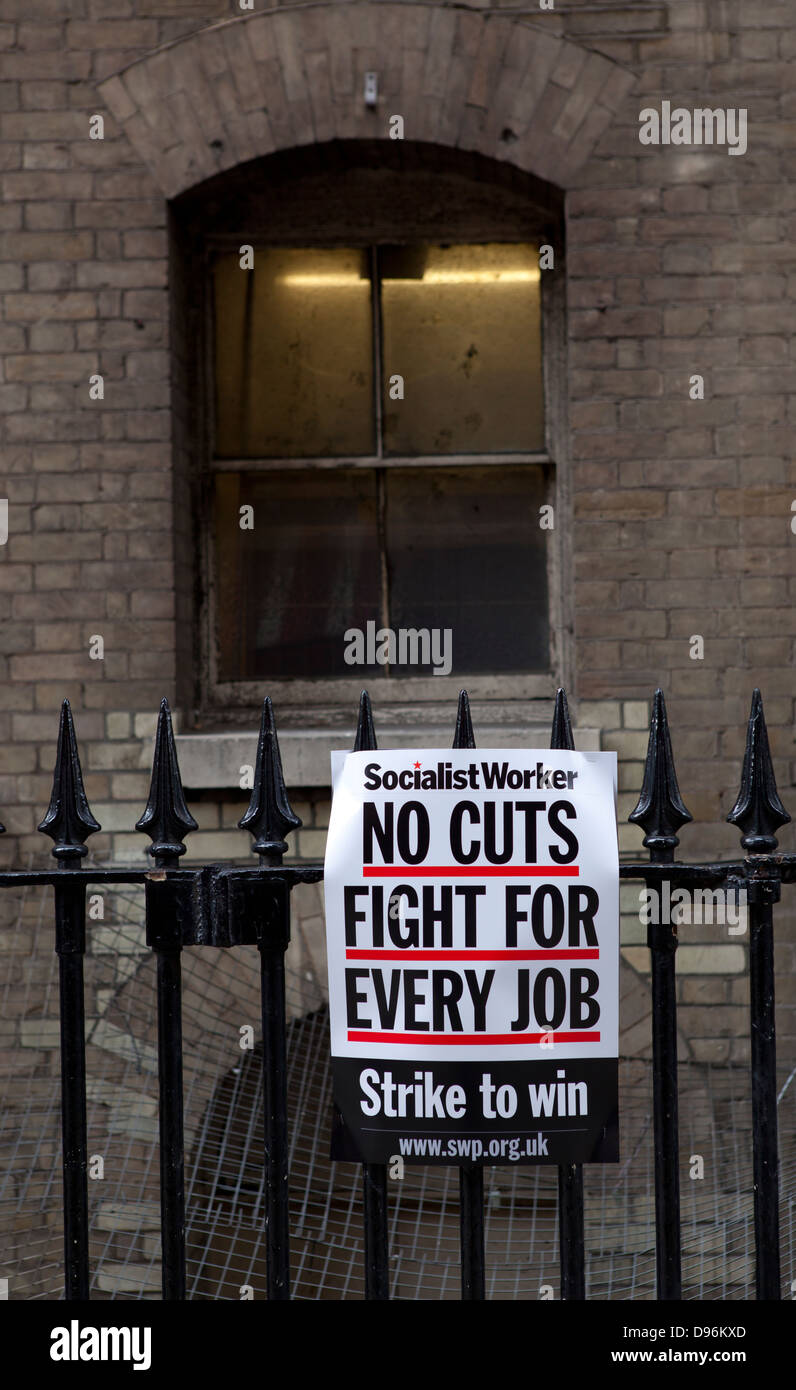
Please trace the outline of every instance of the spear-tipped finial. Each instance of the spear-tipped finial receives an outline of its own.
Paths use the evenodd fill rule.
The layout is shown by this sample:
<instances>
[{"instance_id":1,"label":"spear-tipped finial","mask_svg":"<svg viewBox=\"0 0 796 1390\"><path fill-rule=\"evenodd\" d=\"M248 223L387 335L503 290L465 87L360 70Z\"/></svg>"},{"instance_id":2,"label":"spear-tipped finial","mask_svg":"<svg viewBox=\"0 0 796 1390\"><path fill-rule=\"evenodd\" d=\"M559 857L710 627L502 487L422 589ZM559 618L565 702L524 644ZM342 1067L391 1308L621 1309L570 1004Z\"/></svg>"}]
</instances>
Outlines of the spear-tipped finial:
<instances>
[{"instance_id":1,"label":"spear-tipped finial","mask_svg":"<svg viewBox=\"0 0 796 1390\"><path fill-rule=\"evenodd\" d=\"M100 831L101 827L91 813L84 788L74 726L69 701L65 698L62 704L52 792L48 811L37 829L54 839L52 854L58 858L81 857L88 853L84 842L90 834Z\"/></svg>"},{"instance_id":2,"label":"spear-tipped finial","mask_svg":"<svg viewBox=\"0 0 796 1390\"><path fill-rule=\"evenodd\" d=\"M284 779L271 699L266 697L263 704L256 759L254 784L248 809L238 823L239 827L248 829L254 838L251 852L279 860L288 848L284 835L302 824L289 805Z\"/></svg>"},{"instance_id":3,"label":"spear-tipped finial","mask_svg":"<svg viewBox=\"0 0 796 1390\"><path fill-rule=\"evenodd\" d=\"M628 821L641 825L645 832L644 845L652 851L672 856L678 843L677 829L693 819L682 801L676 775L663 693L660 688L655 691L642 789L636 807L628 817Z\"/></svg>"},{"instance_id":4,"label":"spear-tipped finial","mask_svg":"<svg viewBox=\"0 0 796 1390\"><path fill-rule=\"evenodd\" d=\"M456 723L452 748L457 749L472 748L476 747L470 711L469 698L466 690L462 690L459 695Z\"/></svg>"},{"instance_id":5,"label":"spear-tipped finial","mask_svg":"<svg viewBox=\"0 0 796 1390\"><path fill-rule=\"evenodd\" d=\"M149 797L146 808L136 824L135 829L150 836L152 843L146 851L157 860L178 857L187 851L182 841L183 836L198 828L197 823L188 810L184 796L173 733L170 710L167 698L162 698L156 733Z\"/></svg>"},{"instance_id":6,"label":"spear-tipped finial","mask_svg":"<svg viewBox=\"0 0 796 1390\"><path fill-rule=\"evenodd\" d=\"M353 751L368 751L377 749L377 742L373 722L370 698L367 690L362 690L360 697L358 720Z\"/></svg>"},{"instance_id":7,"label":"spear-tipped finial","mask_svg":"<svg viewBox=\"0 0 796 1390\"><path fill-rule=\"evenodd\" d=\"M556 693L555 706L550 739L550 748L560 750L574 750L575 747L570 718L566 693L563 688L559 688Z\"/></svg>"},{"instance_id":8,"label":"spear-tipped finial","mask_svg":"<svg viewBox=\"0 0 796 1390\"><path fill-rule=\"evenodd\" d=\"M740 789L735 804L727 817L728 822L738 825L742 832L741 845L753 853L772 853L777 847L776 829L792 819L779 799L771 758L766 724L760 690L756 687L752 697Z\"/></svg>"}]
</instances>

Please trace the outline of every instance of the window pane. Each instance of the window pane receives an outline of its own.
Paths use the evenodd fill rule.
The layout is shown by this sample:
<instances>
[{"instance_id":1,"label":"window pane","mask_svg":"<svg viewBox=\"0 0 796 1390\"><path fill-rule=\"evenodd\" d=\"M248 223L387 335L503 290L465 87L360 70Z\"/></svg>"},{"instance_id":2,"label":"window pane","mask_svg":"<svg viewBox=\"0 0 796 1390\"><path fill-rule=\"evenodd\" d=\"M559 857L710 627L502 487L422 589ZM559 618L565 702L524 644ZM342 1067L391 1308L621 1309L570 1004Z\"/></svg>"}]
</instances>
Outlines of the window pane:
<instances>
[{"instance_id":1,"label":"window pane","mask_svg":"<svg viewBox=\"0 0 796 1390\"><path fill-rule=\"evenodd\" d=\"M538 252L532 245L489 245L383 248L381 253L384 378L384 443L386 453L404 455L533 451L544 447ZM397 402L389 399L389 377L398 374L405 379L405 399Z\"/></svg>"},{"instance_id":2,"label":"window pane","mask_svg":"<svg viewBox=\"0 0 796 1390\"><path fill-rule=\"evenodd\" d=\"M532 467L496 468L387 470L386 531L390 586L390 619L392 628L450 628L453 662L451 674L547 670L549 639L545 532L539 528L539 508L546 500L541 470ZM389 670L395 678L431 674L430 668L395 664Z\"/></svg>"},{"instance_id":3,"label":"window pane","mask_svg":"<svg viewBox=\"0 0 796 1390\"><path fill-rule=\"evenodd\" d=\"M374 454L371 294L367 252L347 249L297 249L257 247L252 271L241 270L238 254L218 256L214 266L216 415L216 452L219 457L305 457Z\"/></svg>"},{"instance_id":4,"label":"window pane","mask_svg":"<svg viewBox=\"0 0 796 1390\"><path fill-rule=\"evenodd\" d=\"M344 662L344 631L379 619L380 576L377 519L377 484L373 471L314 471L216 475L216 530L219 600L218 643L220 680L290 677L352 676L352 667ZM254 529L240 529L240 507L247 504L254 507Z\"/></svg>"}]
</instances>

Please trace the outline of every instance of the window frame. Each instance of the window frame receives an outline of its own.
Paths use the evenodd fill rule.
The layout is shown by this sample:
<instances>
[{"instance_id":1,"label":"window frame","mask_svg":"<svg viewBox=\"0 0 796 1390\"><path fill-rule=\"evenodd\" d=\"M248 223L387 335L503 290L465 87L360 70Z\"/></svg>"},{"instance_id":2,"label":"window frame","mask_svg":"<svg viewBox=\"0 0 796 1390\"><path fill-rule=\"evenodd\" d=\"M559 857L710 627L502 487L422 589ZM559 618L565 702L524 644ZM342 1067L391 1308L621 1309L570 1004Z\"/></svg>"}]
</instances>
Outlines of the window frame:
<instances>
[{"instance_id":1,"label":"window frame","mask_svg":"<svg viewBox=\"0 0 796 1390\"><path fill-rule=\"evenodd\" d=\"M506 720L509 706L528 699L549 698L556 684L569 684L572 635L563 607L562 574L568 567L569 498L566 448L566 310L564 249L556 243L556 272L540 274L541 358L545 446L541 451L457 455L403 456L381 454L382 367L377 305L374 293L374 402L378 451L376 456L220 459L215 457L215 383L212 263L217 253L238 253L242 244L305 247L347 247L372 250L377 245L429 245L429 235L385 237L298 233L290 238L282 232L270 239L265 228L252 233L209 232L203 236L198 260L201 267L203 337L200 433L200 542L202 595L199 630L201 721L204 727L250 722L263 697L263 681L220 681L216 640L219 600L212 521L214 474L221 472L305 471L310 468L360 469L528 466L542 469L546 501L554 507L555 529L547 533L547 588L549 623L548 668L542 672L405 676L393 680L379 667L353 667L351 677L310 679L274 678L266 682L284 724L301 727L309 724L333 726L343 717L349 722L356 692L366 685L386 719L418 724L417 705L431 714L440 701L449 709L464 685L474 701L488 701L500 723ZM491 234L486 226L482 236L451 234L450 244L519 243L523 237ZM524 242L545 242L546 228L530 227Z\"/></svg>"}]
</instances>

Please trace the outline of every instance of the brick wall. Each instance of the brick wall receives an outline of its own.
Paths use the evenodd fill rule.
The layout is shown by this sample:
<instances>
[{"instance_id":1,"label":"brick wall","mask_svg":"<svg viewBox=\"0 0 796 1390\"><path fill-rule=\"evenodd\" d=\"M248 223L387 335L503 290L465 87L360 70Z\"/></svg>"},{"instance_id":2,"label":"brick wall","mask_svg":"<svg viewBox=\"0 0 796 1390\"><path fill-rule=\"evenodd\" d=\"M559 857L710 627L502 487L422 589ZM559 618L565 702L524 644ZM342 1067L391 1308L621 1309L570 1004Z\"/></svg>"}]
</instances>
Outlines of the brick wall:
<instances>
[{"instance_id":1,"label":"brick wall","mask_svg":"<svg viewBox=\"0 0 796 1390\"><path fill-rule=\"evenodd\" d=\"M168 43L175 72L195 72L181 39L241 14L235 6L187 0L40 0L35 21L23 0L6 0L0 31L0 492L9 499L10 534L0 558L0 814L10 833L0 841L0 863L41 860L47 849L34 829L47 804L60 700L72 699L90 802L106 830L94 840L95 855L141 853L141 837L127 833L146 799L153 714L163 693L177 703L189 729L196 685L190 475L193 419L184 342L170 309L177 271L168 258L168 191L273 147L361 132L356 85L336 62L357 23L361 66L383 68L389 99L421 136L514 158L566 187L569 477L574 511L568 591L574 626L573 693L579 718L621 754L621 812L634 804L646 739L641 707L657 683L666 690L681 789L695 820L680 836L687 857L735 853L739 836L722 821L737 789L751 686L761 685L782 799L794 808L792 495L794 230L792 7L777 0L568 5L557 13L507 5L456 13L420 6L405 34L390 4L350 6L334 28L335 6L310 6L266 42L267 23L216 33L195 103L220 107L230 147L215 154L184 93L165 106L145 55ZM696 1053L722 1060L744 1049L745 983L736 973L744 953L702 955L694 928L681 962L684 1027ZM749 108L749 147L745 156L640 146L637 112L663 101ZM780 1046L787 1057L796 1045L796 942L787 912L779 910ZM247 852L232 802L194 802L200 853ZM643 972L645 956L631 910L624 921L627 967ZM297 839L300 854L321 854L323 821L315 810ZM270 128L257 112L257 80L268 81ZM105 140L89 140L89 116L104 115ZM89 400L89 376L104 377L104 400ZM704 376L705 400L688 399L694 373ZM93 635L105 639L104 661L88 657ZM704 659L689 655L694 634L704 637ZM513 81L527 105L500 96ZM638 847L640 835L628 828L622 848ZM792 826L779 842L794 849Z\"/></svg>"}]
</instances>

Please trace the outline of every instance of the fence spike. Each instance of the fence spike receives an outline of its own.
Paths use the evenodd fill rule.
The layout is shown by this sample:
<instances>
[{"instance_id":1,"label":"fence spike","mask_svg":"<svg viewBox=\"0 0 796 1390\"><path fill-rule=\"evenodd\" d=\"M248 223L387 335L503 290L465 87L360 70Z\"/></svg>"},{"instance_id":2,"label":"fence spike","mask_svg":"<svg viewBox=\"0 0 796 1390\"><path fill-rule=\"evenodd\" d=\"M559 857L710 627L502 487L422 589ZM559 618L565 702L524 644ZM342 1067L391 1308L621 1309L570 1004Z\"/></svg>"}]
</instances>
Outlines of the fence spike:
<instances>
[{"instance_id":1,"label":"fence spike","mask_svg":"<svg viewBox=\"0 0 796 1390\"><path fill-rule=\"evenodd\" d=\"M263 704L256 759L254 784L248 809L238 823L239 827L248 829L254 838L251 852L264 856L281 858L288 847L283 835L303 825L290 806L285 785L271 699L266 697Z\"/></svg>"},{"instance_id":2,"label":"fence spike","mask_svg":"<svg viewBox=\"0 0 796 1390\"><path fill-rule=\"evenodd\" d=\"M754 688L747 730L747 737L739 792L735 804L727 817L728 822L738 825L742 831L741 846L755 853L772 853L777 846L776 830L791 820L779 797L774 774L760 689Z\"/></svg>"},{"instance_id":3,"label":"fence spike","mask_svg":"<svg viewBox=\"0 0 796 1390\"><path fill-rule=\"evenodd\" d=\"M70 704L65 698L61 710L56 759L49 809L37 829L54 840L52 854L58 858L81 857L88 853L84 842L90 834L100 831L101 826L92 815L85 792Z\"/></svg>"},{"instance_id":4,"label":"fence spike","mask_svg":"<svg viewBox=\"0 0 796 1390\"><path fill-rule=\"evenodd\" d=\"M360 697L359 710L356 734L353 751L361 751L376 750L378 746L374 728L370 698L367 690L362 690Z\"/></svg>"},{"instance_id":5,"label":"fence spike","mask_svg":"<svg viewBox=\"0 0 796 1390\"><path fill-rule=\"evenodd\" d=\"M471 717L469 699L466 690L462 690L459 695L456 724L452 748L475 748L476 746Z\"/></svg>"},{"instance_id":6,"label":"fence spike","mask_svg":"<svg viewBox=\"0 0 796 1390\"><path fill-rule=\"evenodd\" d=\"M183 836L199 828L186 805L180 774L168 700L163 697L160 707L155 742L150 789L147 805L135 827L137 831L148 834L152 841L146 852L156 858L180 856L186 852Z\"/></svg>"},{"instance_id":7,"label":"fence spike","mask_svg":"<svg viewBox=\"0 0 796 1390\"><path fill-rule=\"evenodd\" d=\"M678 844L677 829L693 819L682 800L676 776L663 692L660 688L655 691L643 782L637 805L628 817L629 821L640 825L645 831L644 844L648 849L672 853Z\"/></svg>"},{"instance_id":8,"label":"fence spike","mask_svg":"<svg viewBox=\"0 0 796 1390\"><path fill-rule=\"evenodd\" d=\"M566 693L563 688L559 688L556 693L555 706L550 739L550 748L558 750L574 750L575 746L573 737Z\"/></svg>"}]
</instances>

